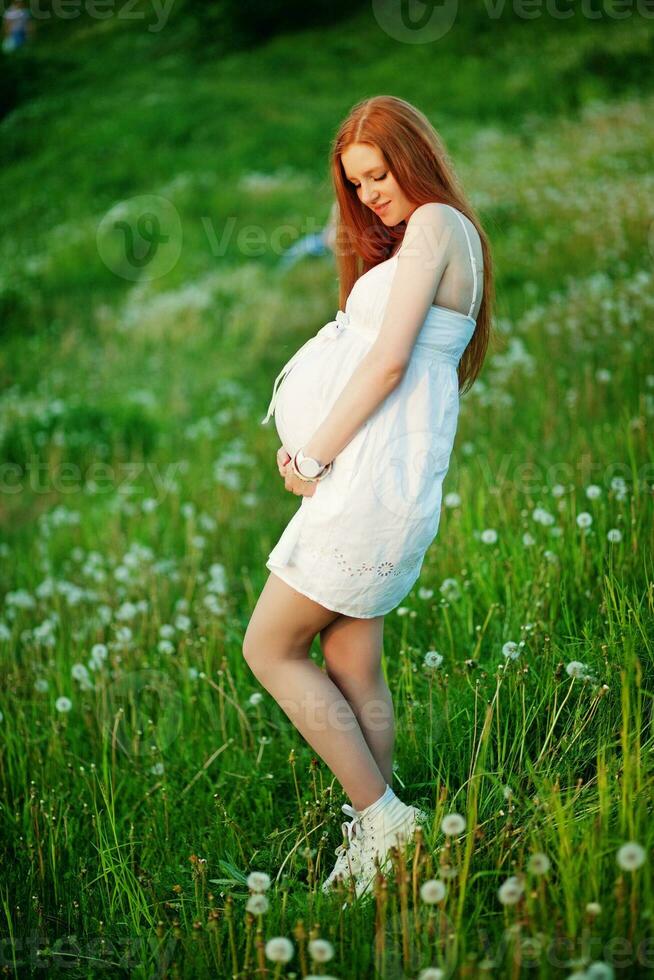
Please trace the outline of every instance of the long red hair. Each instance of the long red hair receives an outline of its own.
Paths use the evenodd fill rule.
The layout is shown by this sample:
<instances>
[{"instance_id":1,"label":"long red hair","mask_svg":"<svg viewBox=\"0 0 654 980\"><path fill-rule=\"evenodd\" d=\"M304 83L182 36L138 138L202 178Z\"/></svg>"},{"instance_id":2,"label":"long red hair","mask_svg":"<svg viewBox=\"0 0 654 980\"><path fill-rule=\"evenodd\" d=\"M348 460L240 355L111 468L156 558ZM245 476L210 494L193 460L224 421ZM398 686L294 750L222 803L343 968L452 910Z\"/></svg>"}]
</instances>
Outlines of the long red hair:
<instances>
[{"instance_id":1,"label":"long red hair","mask_svg":"<svg viewBox=\"0 0 654 980\"><path fill-rule=\"evenodd\" d=\"M473 223L480 237L483 255L483 295L473 336L458 365L459 392L468 391L480 372L490 340L494 291L492 264L489 244L479 219L465 195L441 138L425 115L405 100L392 96L375 96L357 103L339 127L331 146L331 169L336 198L335 250L339 280L339 306L343 308L355 281L376 264L389 258L403 237L406 223L388 228L377 215L359 200L355 187L347 180L340 156L351 143L364 143L376 146L384 156L387 165L406 197L418 206L430 202L444 203L455 207Z\"/></svg>"}]
</instances>

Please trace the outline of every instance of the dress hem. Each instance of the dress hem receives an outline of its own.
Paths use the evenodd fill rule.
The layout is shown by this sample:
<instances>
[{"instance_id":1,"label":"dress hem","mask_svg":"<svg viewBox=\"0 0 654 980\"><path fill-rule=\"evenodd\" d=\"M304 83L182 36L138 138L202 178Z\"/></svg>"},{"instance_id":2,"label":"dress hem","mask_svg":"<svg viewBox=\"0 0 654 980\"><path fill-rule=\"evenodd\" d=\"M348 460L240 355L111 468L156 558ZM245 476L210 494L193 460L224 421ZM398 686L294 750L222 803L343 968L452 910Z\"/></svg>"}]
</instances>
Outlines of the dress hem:
<instances>
[{"instance_id":1,"label":"dress hem","mask_svg":"<svg viewBox=\"0 0 654 980\"><path fill-rule=\"evenodd\" d=\"M344 609L336 609L328 605L321 599L304 588L300 588L286 577L281 569L284 567L266 561L265 565L270 571L276 575L290 587L302 595L321 605L330 611L338 613L353 618L370 619L390 613L399 605L399 601L395 603L386 610L382 612L367 614L348 611Z\"/></svg>"}]
</instances>

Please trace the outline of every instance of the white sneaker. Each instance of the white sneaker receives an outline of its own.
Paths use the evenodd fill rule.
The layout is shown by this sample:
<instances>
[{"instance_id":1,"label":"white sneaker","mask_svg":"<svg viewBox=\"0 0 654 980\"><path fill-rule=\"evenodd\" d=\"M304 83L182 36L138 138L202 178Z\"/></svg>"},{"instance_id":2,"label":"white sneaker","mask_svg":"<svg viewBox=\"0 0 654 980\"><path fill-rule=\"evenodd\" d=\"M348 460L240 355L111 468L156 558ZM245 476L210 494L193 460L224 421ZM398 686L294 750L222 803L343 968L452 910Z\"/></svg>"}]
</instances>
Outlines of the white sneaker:
<instances>
[{"instance_id":1,"label":"white sneaker","mask_svg":"<svg viewBox=\"0 0 654 980\"><path fill-rule=\"evenodd\" d=\"M351 821L344 821L341 825L342 831L348 842L347 848L342 842L335 850L337 860L331 872L321 886L321 891L326 894L336 887L339 880L346 880L350 877L354 878L361 868L362 858L361 852L362 838L362 831L359 812L349 804L343 804L342 811L352 817Z\"/></svg>"},{"instance_id":2,"label":"white sneaker","mask_svg":"<svg viewBox=\"0 0 654 980\"><path fill-rule=\"evenodd\" d=\"M356 896L360 897L370 890L376 876L375 856L379 857L380 867L382 871L390 864L389 848L408 843L413 837L418 826L426 823L427 813L413 806L405 806L401 814L396 814L392 818L382 810L377 817L373 816L366 821L365 817L360 821L363 832L361 838L362 861L355 878Z\"/></svg>"}]
</instances>

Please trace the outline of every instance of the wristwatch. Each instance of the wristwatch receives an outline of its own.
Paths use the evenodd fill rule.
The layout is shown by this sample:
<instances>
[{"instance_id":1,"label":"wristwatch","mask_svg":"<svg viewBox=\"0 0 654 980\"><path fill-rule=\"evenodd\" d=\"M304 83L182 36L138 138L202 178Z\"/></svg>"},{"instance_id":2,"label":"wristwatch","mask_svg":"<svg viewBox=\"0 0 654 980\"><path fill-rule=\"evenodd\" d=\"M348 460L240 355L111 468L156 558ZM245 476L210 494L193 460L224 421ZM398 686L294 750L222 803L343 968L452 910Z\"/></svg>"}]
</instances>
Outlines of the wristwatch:
<instances>
[{"instance_id":1,"label":"wristwatch","mask_svg":"<svg viewBox=\"0 0 654 980\"><path fill-rule=\"evenodd\" d=\"M306 455L299 449L295 456L295 465L300 475L309 479L313 479L317 477L325 467L325 464L316 459Z\"/></svg>"}]
</instances>

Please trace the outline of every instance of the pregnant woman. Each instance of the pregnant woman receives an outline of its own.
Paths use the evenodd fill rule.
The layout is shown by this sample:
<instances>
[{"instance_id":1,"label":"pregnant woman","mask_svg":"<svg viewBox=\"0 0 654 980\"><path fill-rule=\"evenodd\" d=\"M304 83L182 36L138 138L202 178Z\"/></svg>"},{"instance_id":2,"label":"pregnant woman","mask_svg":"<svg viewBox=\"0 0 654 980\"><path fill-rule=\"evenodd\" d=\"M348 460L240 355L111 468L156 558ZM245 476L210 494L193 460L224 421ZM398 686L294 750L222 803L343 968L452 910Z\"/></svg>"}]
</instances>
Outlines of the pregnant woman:
<instances>
[{"instance_id":1,"label":"pregnant woman","mask_svg":"<svg viewBox=\"0 0 654 980\"><path fill-rule=\"evenodd\" d=\"M355 105L339 129L332 146L331 166L337 206L336 251L342 309L296 352L277 377L265 424L273 414L282 445L276 458L287 489L303 499L268 558L269 575L249 622L242 651L252 671L335 775L352 803L341 807L352 819L342 824L349 845L337 847L338 860L321 887L327 893L339 878L353 877L357 896L367 892L374 878L376 855L384 868L390 847L409 839L426 814L400 800L393 791L394 708L381 665L384 615L394 609L416 584L426 551L438 532L442 491L456 432L460 391L468 390L481 369L489 341L492 289L491 259L486 236L455 175L442 141L424 114L402 99L380 95ZM326 671L308 656L313 640L319 634Z\"/></svg>"}]
</instances>

